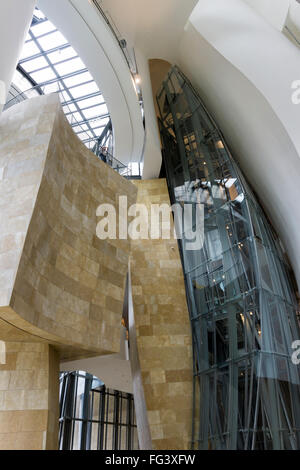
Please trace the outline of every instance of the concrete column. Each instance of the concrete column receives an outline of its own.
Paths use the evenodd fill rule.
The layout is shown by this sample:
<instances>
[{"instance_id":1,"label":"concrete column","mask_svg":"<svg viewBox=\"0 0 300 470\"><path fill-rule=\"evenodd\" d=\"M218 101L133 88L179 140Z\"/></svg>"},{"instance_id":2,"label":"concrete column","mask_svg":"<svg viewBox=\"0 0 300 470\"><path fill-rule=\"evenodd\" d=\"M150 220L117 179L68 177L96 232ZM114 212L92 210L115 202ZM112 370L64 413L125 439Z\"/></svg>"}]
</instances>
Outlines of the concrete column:
<instances>
[{"instance_id":1,"label":"concrete column","mask_svg":"<svg viewBox=\"0 0 300 470\"><path fill-rule=\"evenodd\" d=\"M0 113L6 101L6 99L15 69L17 65L28 30L29 29L36 1L37 0L4 0L0 2L0 62L1 66L0 71Z\"/></svg>"}]
</instances>

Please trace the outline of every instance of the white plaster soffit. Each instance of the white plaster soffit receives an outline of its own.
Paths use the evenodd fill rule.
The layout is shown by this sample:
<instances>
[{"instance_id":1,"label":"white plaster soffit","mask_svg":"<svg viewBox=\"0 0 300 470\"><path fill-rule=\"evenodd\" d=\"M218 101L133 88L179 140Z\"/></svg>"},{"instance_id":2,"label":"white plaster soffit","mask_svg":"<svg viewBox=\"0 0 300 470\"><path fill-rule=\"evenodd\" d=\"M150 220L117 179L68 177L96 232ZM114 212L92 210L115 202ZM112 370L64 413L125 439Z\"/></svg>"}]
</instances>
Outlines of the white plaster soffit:
<instances>
[{"instance_id":1,"label":"white plaster soffit","mask_svg":"<svg viewBox=\"0 0 300 470\"><path fill-rule=\"evenodd\" d=\"M287 38L268 23L242 0L200 0L193 11L189 21L201 36L229 62L243 74L263 95L285 128L300 156L300 135L299 131L300 113L300 107L292 103L292 83L300 78L300 58L299 49Z\"/></svg>"}]
</instances>

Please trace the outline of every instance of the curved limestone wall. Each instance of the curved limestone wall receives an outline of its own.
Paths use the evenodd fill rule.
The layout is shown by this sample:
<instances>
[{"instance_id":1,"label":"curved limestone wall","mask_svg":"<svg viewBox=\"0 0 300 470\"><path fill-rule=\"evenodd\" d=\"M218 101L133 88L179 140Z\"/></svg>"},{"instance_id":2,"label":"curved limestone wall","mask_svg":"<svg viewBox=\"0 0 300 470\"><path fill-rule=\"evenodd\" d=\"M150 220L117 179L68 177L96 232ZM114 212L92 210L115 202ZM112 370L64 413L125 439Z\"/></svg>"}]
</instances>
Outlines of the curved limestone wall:
<instances>
[{"instance_id":1,"label":"curved limestone wall","mask_svg":"<svg viewBox=\"0 0 300 470\"><path fill-rule=\"evenodd\" d=\"M135 187L103 163L82 144L73 132L62 112L56 94L24 102L3 113L0 122L0 318L11 325L69 351L64 354L73 357L90 353L105 354L119 352L122 311L130 245L128 241L100 241L96 235L96 210L100 203L117 203L119 195L127 195L129 204L135 203L136 193Z\"/></svg>"}]
</instances>

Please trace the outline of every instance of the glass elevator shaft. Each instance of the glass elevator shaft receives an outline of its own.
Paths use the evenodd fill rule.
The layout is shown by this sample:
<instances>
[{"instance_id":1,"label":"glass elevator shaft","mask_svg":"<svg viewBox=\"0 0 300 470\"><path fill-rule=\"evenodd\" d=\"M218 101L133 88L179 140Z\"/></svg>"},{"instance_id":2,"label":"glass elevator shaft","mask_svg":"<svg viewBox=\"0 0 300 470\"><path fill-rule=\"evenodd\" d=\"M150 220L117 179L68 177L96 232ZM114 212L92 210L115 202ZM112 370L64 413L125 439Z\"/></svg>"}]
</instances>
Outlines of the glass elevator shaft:
<instances>
[{"instance_id":1,"label":"glass elevator shaft","mask_svg":"<svg viewBox=\"0 0 300 470\"><path fill-rule=\"evenodd\" d=\"M292 363L292 343L300 338L295 291L290 269L280 241L238 166L234 161L218 128L190 83L178 68L173 67L157 97L161 115L160 126L163 145L163 154L171 200L185 208L187 204L204 206L204 223L203 244L196 250L188 250L188 241L184 236L179 240L192 327L194 354L194 394L193 449L300 449L300 408L299 367Z\"/></svg>"}]
</instances>

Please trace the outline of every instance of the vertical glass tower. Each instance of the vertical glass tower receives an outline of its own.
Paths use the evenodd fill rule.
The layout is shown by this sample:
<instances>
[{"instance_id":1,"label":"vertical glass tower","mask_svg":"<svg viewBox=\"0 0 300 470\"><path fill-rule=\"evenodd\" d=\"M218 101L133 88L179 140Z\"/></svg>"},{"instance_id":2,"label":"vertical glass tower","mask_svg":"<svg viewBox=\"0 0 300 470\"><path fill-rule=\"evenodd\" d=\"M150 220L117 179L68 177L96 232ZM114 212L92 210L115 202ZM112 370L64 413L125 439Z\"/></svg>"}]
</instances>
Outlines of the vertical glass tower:
<instances>
[{"instance_id":1,"label":"vertical glass tower","mask_svg":"<svg viewBox=\"0 0 300 470\"><path fill-rule=\"evenodd\" d=\"M300 404L299 369L292 361L292 343L300 338L295 291L290 275L290 269L280 243L261 207L227 148L221 133L208 113L194 89L178 68L173 67L157 97L161 115L160 121L164 160L172 203L204 205L204 245L197 251L187 251L187 239L180 240L180 245L193 333L195 380L193 438L194 449L300 449Z\"/></svg>"}]
</instances>

